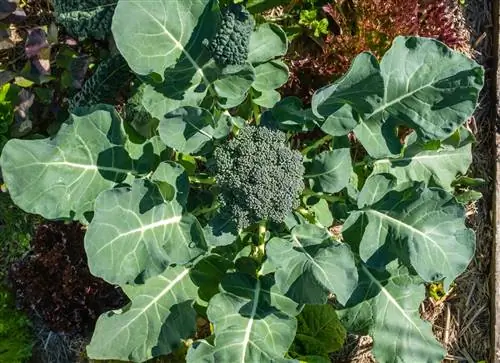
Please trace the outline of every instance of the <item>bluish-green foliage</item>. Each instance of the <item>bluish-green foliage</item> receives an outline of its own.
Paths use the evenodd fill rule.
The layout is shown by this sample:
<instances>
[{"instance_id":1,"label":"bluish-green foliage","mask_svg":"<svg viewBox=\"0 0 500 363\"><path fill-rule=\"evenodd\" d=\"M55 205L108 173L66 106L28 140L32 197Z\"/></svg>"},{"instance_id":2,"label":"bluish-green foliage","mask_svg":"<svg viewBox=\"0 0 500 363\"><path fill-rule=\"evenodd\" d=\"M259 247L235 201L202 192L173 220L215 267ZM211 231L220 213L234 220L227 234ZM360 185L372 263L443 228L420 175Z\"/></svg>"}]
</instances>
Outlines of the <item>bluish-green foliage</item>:
<instances>
[{"instance_id":1,"label":"bluish-green foliage","mask_svg":"<svg viewBox=\"0 0 500 363\"><path fill-rule=\"evenodd\" d=\"M251 15L241 4L235 4L226 8L222 13L222 19L220 27L217 33L211 42L209 47L215 62L222 66L231 65L238 65L243 64L247 60L248 54L250 36L256 23Z\"/></svg>"},{"instance_id":2,"label":"bluish-green foliage","mask_svg":"<svg viewBox=\"0 0 500 363\"><path fill-rule=\"evenodd\" d=\"M282 222L287 214L299 205L298 197L304 186L303 179L304 167L302 163L302 155L297 151L291 150L286 144L286 133L264 127L248 126L240 131L237 137L217 148L214 153L216 168L216 181L221 190L220 199L224 211L231 215L241 228L263 220L269 220L275 222Z\"/></svg>"},{"instance_id":3,"label":"bluish-green foliage","mask_svg":"<svg viewBox=\"0 0 500 363\"><path fill-rule=\"evenodd\" d=\"M56 20L59 24L63 25L67 32L72 36L81 39L92 37L98 39L104 39L111 33L111 24L114 11L116 4L116 0L54 0L54 7Z\"/></svg>"}]
</instances>

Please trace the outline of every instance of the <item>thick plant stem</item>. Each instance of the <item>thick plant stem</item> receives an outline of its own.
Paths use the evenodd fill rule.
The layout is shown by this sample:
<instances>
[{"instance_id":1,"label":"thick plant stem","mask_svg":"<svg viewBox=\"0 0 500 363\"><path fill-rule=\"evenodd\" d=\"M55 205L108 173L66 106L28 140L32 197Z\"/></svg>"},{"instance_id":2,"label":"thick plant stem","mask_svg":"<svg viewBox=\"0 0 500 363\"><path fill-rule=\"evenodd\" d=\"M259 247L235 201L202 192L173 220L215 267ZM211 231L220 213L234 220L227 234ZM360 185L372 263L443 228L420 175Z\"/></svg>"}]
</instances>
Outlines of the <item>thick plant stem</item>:
<instances>
[{"instance_id":1,"label":"thick plant stem","mask_svg":"<svg viewBox=\"0 0 500 363\"><path fill-rule=\"evenodd\" d=\"M265 256L265 238L267 229L266 225L266 221L262 221L259 223L258 232L258 244L253 246L253 250L252 254L256 261L260 264L262 263Z\"/></svg>"},{"instance_id":2,"label":"thick plant stem","mask_svg":"<svg viewBox=\"0 0 500 363\"><path fill-rule=\"evenodd\" d=\"M261 221L259 224L258 234L259 236L259 246L264 244L265 242L265 236L267 228L266 227L266 221Z\"/></svg>"},{"instance_id":3,"label":"thick plant stem","mask_svg":"<svg viewBox=\"0 0 500 363\"><path fill-rule=\"evenodd\" d=\"M315 142L309 146L305 148L301 151L302 155L307 155L309 152L310 151L315 149L319 147L325 143L328 142L333 139L333 136L329 135L325 135L325 136Z\"/></svg>"},{"instance_id":4,"label":"thick plant stem","mask_svg":"<svg viewBox=\"0 0 500 363\"><path fill-rule=\"evenodd\" d=\"M256 104L252 102L252 110L256 125L260 125L260 118L261 112L260 107Z\"/></svg>"},{"instance_id":5,"label":"thick plant stem","mask_svg":"<svg viewBox=\"0 0 500 363\"><path fill-rule=\"evenodd\" d=\"M315 192L310 189L305 189L302 193L303 196L313 196L327 201L332 203L342 201L346 200L345 199L345 198L338 196L331 195L320 193Z\"/></svg>"},{"instance_id":6,"label":"thick plant stem","mask_svg":"<svg viewBox=\"0 0 500 363\"><path fill-rule=\"evenodd\" d=\"M211 185L216 184L216 182L215 178L211 177L191 176L189 176L189 179L190 183L197 184L204 184Z\"/></svg>"},{"instance_id":7,"label":"thick plant stem","mask_svg":"<svg viewBox=\"0 0 500 363\"><path fill-rule=\"evenodd\" d=\"M190 213L194 215L194 216L198 216L209 213L218 209L220 205L218 204L220 203L214 203L213 205L208 207L202 208L196 208Z\"/></svg>"}]
</instances>

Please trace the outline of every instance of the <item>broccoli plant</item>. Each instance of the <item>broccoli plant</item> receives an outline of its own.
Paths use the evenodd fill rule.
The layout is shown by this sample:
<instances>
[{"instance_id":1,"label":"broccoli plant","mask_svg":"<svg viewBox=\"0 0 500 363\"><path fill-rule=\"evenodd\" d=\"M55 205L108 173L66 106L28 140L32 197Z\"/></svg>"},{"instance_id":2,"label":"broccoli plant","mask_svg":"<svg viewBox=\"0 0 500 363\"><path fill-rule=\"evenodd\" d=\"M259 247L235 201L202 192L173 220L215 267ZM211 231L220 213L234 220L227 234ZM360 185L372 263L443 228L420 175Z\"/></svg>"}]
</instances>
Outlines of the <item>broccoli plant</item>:
<instances>
[{"instance_id":1,"label":"broccoli plant","mask_svg":"<svg viewBox=\"0 0 500 363\"><path fill-rule=\"evenodd\" d=\"M215 0L161 0L154 2L119 0L113 18L112 29L118 50L141 81L131 101L133 124L121 118L112 106L99 104L86 108L75 108L56 136L48 139L10 140L1 154L0 165L11 197L22 209L52 219L73 219L86 224L85 248L91 273L121 287L131 301L121 309L100 316L87 351L90 358L141 361L187 348L186 362L299 362L325 357L340 346L345 331L370 334L374 340L373 353L378 362L440 362L447 354L432 334L431 325L421 319L418 310L425 295L425 283L442 282L445 289L464 270L474 255L475 235L465 224L465 207L456 199L455 180L468 172L474 136L463 124L473 112L483 83L483 69L473 61L436 40L417 37L398 37L381 60L369 53L360 53L345 76L315 92L310 109L295 98L281 99L274 93L288 73L279 58L286 52L287 42L278 26L259 23L251 33L245 64L224 66L215 62L209 43L220 31L222 12ZM329 312L314 315L312 305L334 304L338 320ZM197 332L197 316L209 320L211 328L204 336ZM332 323L322 330L323 315Z\"/></svg>"}]
</instances>

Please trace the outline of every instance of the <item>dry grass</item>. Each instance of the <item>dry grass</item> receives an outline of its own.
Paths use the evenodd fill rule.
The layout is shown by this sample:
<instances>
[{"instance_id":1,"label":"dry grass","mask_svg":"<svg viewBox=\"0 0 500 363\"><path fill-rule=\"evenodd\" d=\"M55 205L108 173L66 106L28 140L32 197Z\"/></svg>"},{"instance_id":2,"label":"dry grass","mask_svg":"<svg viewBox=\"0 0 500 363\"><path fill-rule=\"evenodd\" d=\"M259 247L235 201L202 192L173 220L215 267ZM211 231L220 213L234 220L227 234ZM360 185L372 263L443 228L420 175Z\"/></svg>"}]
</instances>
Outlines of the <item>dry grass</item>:
<instances>
[{"instance_id":1,"label":"dry grass","mask_svg":"<svg viewBox=\"0 0 500 363\"><path fill-rule=\"evenodd\" d=\"M476 255L464 274L457 278L455 288L447 298L432 309L430 319L434 324L434 331L437 337L448 349L449 361L460 361L475 362L489 359L490 351L490 297L489 272L494 234L492 218L492 204L495 181L494 175L495 165L495 122L491 118L494 99L491 93L491 78L489 77L492 57L493 27L491 0L468 0L463 16L471 35L471 56L486 68L487 74L485 86L480 96L480 103L474 115L473 123L477 140L474 150L471 174L486 180L486 185L482 188L483 198L468 209L468 224L475 230L477 239Z\"/></svg>"}]
</instances>

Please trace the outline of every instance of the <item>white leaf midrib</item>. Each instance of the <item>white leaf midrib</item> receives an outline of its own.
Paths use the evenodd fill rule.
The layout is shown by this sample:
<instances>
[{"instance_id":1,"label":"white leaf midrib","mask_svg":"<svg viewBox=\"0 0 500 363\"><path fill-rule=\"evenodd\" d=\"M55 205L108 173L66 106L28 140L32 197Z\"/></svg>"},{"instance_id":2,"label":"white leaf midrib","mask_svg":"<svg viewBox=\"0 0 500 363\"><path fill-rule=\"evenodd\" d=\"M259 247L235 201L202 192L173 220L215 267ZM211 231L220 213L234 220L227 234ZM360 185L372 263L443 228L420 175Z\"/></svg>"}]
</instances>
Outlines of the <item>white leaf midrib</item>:
<instances>
[{"instance_id":1,"label":"white leaf midrib","mask_svg":"<svg viewBox=\"0 0 500 363\"><path fill-rule=\"evenodd\" d=\"M379 282L377 278L374 277L364 264L360 264L363 271L373 284L375 284L385 297L401 314L419 333L421 337L425 340L427 340L425 336L422 334L421 329L417 326L415 322L401 306L398 302L386 288Z\"/></svg>"},{"instance_id":2,"label":"white leaf midrib","mask_svg":"<svg viewBox=\"0 0 500 363\"><path fill-rule=\"evenodd\" d=\"M208 89L211 87L211 83L207 78L203 70L179 41L166 29L165 25L161 23L150 13L136 1L134 4L142 10L146 14L162 29L164 33L174 44L175 48L179 49L189 61L193 66L193 67L198 75L199 73Z\"/></svg>"},{"instance_id":3,"label":"white leaf midrib","mask_svg":"<svg viewBox=\"0 0 500 363\"><path fill-rule=\"evenodd\" d=\"M430 242L437 247L437 248L444 257L447 255L438 243L428 236L423 232L417 229L412 226L388 215L373 209L368 209L363 211L366 213L370 213L374 214L381 219L386 220L404 228L420 236L424 239Z\"/></svg>"},{"instance_id":4,"label":"white leaf midrib","mask_svg":"<svg viewBox=\"0 0 500 363\"><path fill-rule=\"evenodd\" d=\"M159 300L171 291L177 284L181 282L184 278L190 271L189 269L186 269L177 276L162 290L143 308L136 312L135 316L126 323L122 328L118 329L116 333L110 341L112 341L121 334L122 331L126 329L136 320L148 311L152 306L157 304ZM160 278L167 279L162 276L161 275ZM135 310L132 307L131 312Z\"/></svg>"},{"instance_id":5,"label":"white leaf midrib","mask_svg":"<svg viewBox=\"0 0 500 363\"><path fill-rule=\"evenodd\" d=\"M240 363L246 363L246 356L247 348L250 343L250 339L256 313L259 303L260 294L261 288L261 284L260 280L257 280L254 292L253 299L253 304L252 309L247 326L245 330L245 333L242 344L243 348L240 358Z\"/></svg>"},{"instance_id":6,"label":"white leaf midrib","mask_svg":"<svg viewBox=\"0 0 500 363\"><path fill-rule=\"evenodd\" d=\"M112 239L101 247L100 249L96 251L94 255L98 255L100 253L110 245L114 243L118 240L124 237L134 234L139 233L143 234L146 231L160 227L172 224L176 224L180 222L183 216L178 215L180 216L176 216L158 221L145 225L141 225L141 227L130 230L124 233L119 234Z\"/></svg>"}]
</instances>

